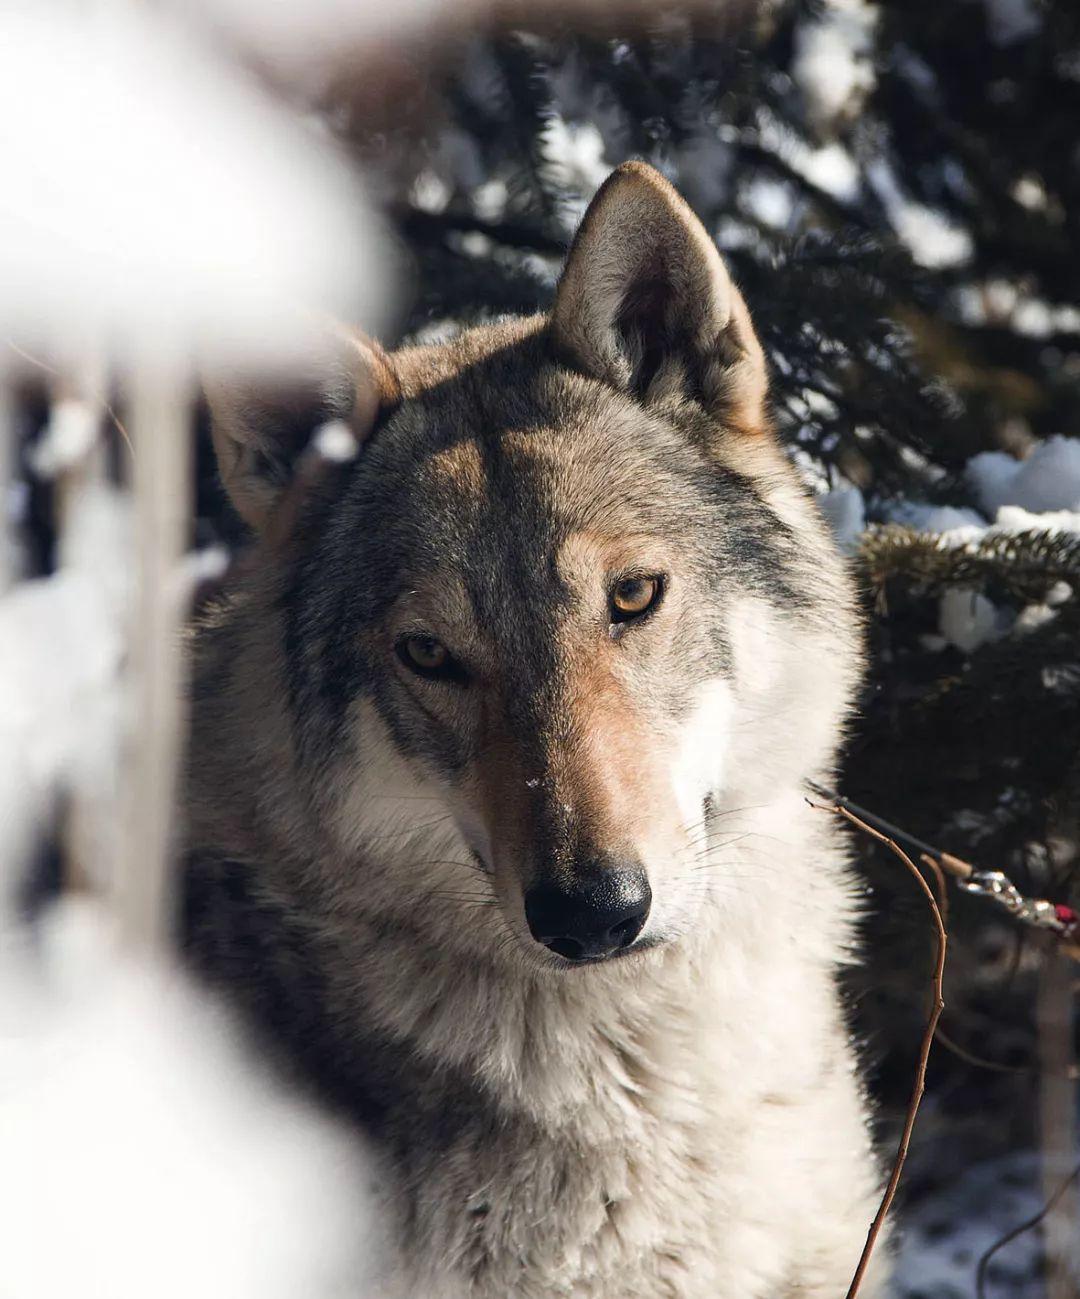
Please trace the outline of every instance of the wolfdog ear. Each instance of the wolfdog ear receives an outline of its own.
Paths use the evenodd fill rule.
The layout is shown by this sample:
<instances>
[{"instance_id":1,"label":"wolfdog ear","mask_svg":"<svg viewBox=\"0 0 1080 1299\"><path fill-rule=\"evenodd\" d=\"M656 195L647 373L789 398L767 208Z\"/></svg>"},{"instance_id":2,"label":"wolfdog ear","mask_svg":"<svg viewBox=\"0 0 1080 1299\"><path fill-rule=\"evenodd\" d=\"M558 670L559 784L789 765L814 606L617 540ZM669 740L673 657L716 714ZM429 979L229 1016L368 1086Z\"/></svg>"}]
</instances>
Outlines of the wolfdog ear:
<instances>
[{"instance_id":1,"label":"wolfdog ear","mask_svg":"<svg viewBox=\"0 0 1080 1299\"><path fill-rule=\"evenodd\" d=\"M378 343L361 335L342 332L320 338L320 344L284 374L269 375L245 371L217 371L204 375L203 385L210 410L212 437L222 483L239 514L255 531L264 532L293 479L300 459L319 427L330 421L343 421L359 445L366 440L380 414L400 401L400 391L391 361Z\"/></svg>"},{"instance_id":2,"label":"wolfdog ear","mask_svg":"<svg viewBox=\"0 0 1080 1299\"><path fill-rule=\"evenodd\" d=\"M687 203L655 169L641 162L627 162L613 171L592 200L572 245L556 294L552 315L552 332L556 347L575 367L647 402L678 394L696 397L716 417L736 429L757 432L765 427L766 372L763 352L743 300L732 281L717 248Z\"/></svg>"}]
</instances>

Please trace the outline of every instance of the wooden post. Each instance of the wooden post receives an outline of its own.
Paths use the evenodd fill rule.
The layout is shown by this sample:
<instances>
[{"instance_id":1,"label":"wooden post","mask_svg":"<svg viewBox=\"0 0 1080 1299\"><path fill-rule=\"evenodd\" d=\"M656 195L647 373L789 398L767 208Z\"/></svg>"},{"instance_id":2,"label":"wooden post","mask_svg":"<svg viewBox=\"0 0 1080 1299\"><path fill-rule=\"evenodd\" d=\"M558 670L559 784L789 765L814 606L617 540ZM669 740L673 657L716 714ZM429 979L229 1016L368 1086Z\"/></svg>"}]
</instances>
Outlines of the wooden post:
<instances>
[{"instance_id":1,"label":"wooden post","mask_svg":"<svg viewBox=\"0 0 1080 1299\"><path fill-rule=\"evenodd\" d=\"M1051 940L1045 945L1037 995L1037 1029L1041 1072L1039 1104L1042 1188L1044 1202L1049 1202L1077 1160L1076 1085L1069 1075L1074 1061L1073 1040L1073 1002L1072 979L1076 968L1060 956ZM1080 1230L1080 1203L1075 1184L1062 1194L1043 1220L1043 1236L1046 1264L1046 1299L1075 1299L1078 1292L1075 1270L1080 1252L1077 1247Z\"/></svg>"},{"instance_id":2,"label":"wooden post","mask_svg":"<svg viewBox=\"0 0 1080 1299\"><path fill-rule=\"evenodd\" d=\"M15 412L7 367L0 357L0 597L13 584L15 576L13 569L14 545L9 522L9 492L14 475L15 453Z\"/></svg>"},{"instance_id":3,"label":"wooden post","mask_svg":"<svg viewBox=\"0 0 1080 1299\"><path fill-rule=\"evenodd\" d=\"M69 369L57 372L52 383L50 420L62 418L66 403L80 403L94 432L85 448L55 469L54 519L58 538L58 549L62 551L74 517L87 494L107 483L107 460L102 430L107 400L107 367L99 345L85 345L72 351L79 359ZM85 891L104 864L116 861L123 811L117 796L104 797L101 787L88 789L76 777L69 786L61 829L64 885L68 891Z\"/></svg>"},{"instance_id":4,"label":"wooden post","mask_svg":"<svg viewBox=\"0 0 1080 1299\"><path fill-rule=\"evenodd\" d=\"M132 630L133 716L126 766L128 808L115 900L122 935L128 944L151 954L167 951L171 922L171 877L173 810L184 732L180 641L182 591L180 562L185 549L191 497L190 379L187 368L177 357L156 353L135 365L130 384L130 427L134 448L135 531L137 586Z\"/></svg>"}]
</instances>

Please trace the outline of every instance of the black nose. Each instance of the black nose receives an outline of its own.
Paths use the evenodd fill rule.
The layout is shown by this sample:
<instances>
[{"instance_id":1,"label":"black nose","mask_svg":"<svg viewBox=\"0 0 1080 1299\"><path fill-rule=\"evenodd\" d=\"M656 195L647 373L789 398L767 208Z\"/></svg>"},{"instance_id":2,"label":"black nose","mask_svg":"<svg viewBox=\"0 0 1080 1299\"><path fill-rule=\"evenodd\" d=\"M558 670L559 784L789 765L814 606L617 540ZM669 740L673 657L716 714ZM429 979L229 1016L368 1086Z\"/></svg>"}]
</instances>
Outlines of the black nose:
<instances>
[{"instance_id":1,"label":"black nose","mask_svg":"<svg viewBox=\"0 0 1080 1299\"><path fill-rule=\"evenodd\" d=\"M545 883L533 886L525 894L525 914L530 931L537 942L572 961L596 960L609 956L633 943L645 925L651 903L651 891L645 871L637 867L628 869L607 869L596 871L566 887Z\"/></svg>"}]
</instances>

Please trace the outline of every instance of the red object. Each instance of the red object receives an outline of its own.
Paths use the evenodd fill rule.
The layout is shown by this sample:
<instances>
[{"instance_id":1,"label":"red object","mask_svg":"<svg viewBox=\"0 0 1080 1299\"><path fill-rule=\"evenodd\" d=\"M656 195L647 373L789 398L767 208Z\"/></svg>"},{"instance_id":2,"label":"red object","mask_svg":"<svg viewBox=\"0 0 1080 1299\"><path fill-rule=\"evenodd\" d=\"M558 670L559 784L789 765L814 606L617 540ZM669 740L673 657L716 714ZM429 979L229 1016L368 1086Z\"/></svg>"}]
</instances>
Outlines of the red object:
<instances>
[{"instance_id":1,"label":"red object","mask_svg":"<svg viewBox=\"0 0 1080 1299\"><path fill-rule=\"evenodd\" d=\"M1080 920L1080 916L1069 906L1062 904L1055 905L1055 914L1058 921L1063 925L1069 928L1074 927Z\"/></svg>"}]
</instances>

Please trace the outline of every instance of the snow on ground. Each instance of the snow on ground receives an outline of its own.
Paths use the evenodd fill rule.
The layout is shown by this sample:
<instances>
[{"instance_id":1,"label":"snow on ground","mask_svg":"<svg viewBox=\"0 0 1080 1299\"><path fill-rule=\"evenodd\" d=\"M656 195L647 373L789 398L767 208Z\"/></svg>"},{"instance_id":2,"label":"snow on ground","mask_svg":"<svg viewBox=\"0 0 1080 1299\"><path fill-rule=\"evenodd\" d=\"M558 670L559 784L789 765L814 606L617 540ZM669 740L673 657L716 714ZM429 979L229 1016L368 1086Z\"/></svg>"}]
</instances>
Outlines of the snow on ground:
<instances>
[{"instance_id":1,"label":"snow on ground","mask_svg":"<svg viewBox=\"0 0 1080 1299\"><path fill-rule=\"evenodd\" d=\"M1039 1161L1035 1155L1010 1155L957 1170L946 1179L945 1184L903 1214L894 1284L894 1299L971 1299L975 1292L975 1276L979 1258L1007 1232L1036 1214L1042 1203ZM988 1272L988 1293L998 1299L1046 1299L1041 1272L1041 1239L1037 1230L1020 1236L994 1256Z\"/></svg>"}]
</instances>

